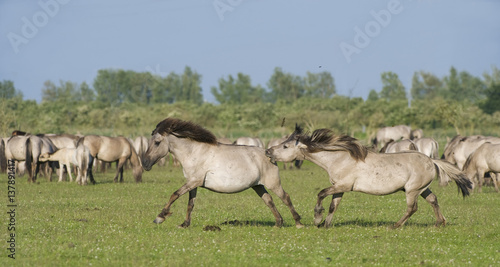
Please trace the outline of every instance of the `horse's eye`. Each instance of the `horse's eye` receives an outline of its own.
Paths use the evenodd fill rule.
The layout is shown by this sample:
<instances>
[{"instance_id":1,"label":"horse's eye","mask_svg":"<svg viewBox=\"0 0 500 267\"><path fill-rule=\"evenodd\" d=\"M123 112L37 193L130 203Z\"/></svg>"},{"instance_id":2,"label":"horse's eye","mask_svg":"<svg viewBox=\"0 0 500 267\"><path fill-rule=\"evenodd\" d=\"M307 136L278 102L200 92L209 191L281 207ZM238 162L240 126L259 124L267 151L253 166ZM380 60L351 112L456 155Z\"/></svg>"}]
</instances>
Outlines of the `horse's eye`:
<instances>
[{"instance_id":1,"label":"horse's eye","mask_svg":"<svg viewBox=\"0 0 500 267\"><path fill-rule=\"evenodd\" d=\"M158 146L160 145L160 141L155 141L155 145Z\"/></svg>"},{"instance_id":2,"label":"horse's eye","mask_svg":"<svg viewBox=\"0 0 500 267\"><path fill-rule=\"evenodd\" d=\"M287 149L289 146L286 144L284 144L283 147L285 149Z\"/></svg>"}]
</instances>

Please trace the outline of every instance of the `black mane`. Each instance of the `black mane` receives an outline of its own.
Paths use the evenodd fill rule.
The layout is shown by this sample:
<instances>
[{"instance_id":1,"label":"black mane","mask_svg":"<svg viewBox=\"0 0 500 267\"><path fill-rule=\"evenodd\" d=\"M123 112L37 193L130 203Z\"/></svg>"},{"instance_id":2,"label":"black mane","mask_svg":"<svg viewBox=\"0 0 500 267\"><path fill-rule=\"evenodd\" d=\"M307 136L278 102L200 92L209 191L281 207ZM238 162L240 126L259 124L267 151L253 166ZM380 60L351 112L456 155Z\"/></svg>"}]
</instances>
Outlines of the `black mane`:
<instances>
[{"instance_id":1,"label":"black mane","mask_svg":"<svg viewBox=\"0 0 500 267\"><path fill-rule=\"evenodd\" d=\"M152 133L153 136L156 132L162 135L170 134L175 136L179 138L187 138L195 141L214 145L218 144L216 136L214 134L200 126L194 123L174 118L167 118L156 125L156 129Z\"/></svg>"}]
</instances>

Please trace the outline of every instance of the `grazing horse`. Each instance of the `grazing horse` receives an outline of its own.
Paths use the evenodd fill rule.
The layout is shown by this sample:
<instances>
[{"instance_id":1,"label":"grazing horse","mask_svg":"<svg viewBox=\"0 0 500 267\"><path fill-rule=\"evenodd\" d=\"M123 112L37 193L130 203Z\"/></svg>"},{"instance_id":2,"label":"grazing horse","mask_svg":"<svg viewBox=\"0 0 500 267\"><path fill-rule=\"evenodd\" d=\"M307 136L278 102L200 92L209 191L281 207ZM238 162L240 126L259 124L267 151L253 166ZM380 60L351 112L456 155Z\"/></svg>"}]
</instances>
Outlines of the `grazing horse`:
<instances>
[{"instance_id":1,"label":"grazing horse","mask_svg":"<svg viewBox=\"0 0 500 267\"><path fill-rule=\"evenodd\" d=\"M417 147L413 141L409 139L405 139L403 140L398 141L390 140L380 151L380 153L395 153L405 151L418 151Z\"/></svg>"},{"instance_id":2,"label":"grazing horse","mask_svg":"<svg viewBox=\"0 0 500 267\"><path fill-rule=\"evenodd\" d=\"M262 148L264 148L264 145L261 139L254 137L256 138L250 137L241 137L237 139L233 144L237 145L254 146Z\"/></svg>"},{"instance_id":3,"label":"grazing horse","mask_svg":"<svg viewBox=\"0 0 500 267\"><path fill-rule=\"evenodd\" d=\"M494 137L474 136L470 136L472 137L467 137L460 139L458 143L454 147L450 154L446 159L452 164L456 164L459 169L463 169L465 163L470 154L471 154L479 147L486 142L489 142L495 144L500 144L500 138Z\"/></svg>"},{"instance_id":4,"label":"grazing horse","mask_svg":"<svg viewBox=\"0 0 500 267\"><path fill-rule=\"evenodd\" d=\"M373 141L373 144L376 148L379 144L381 146L379 147L384 147L386 143L390 141L391 140L397 141L403 139L410 139L411 128L409 126L403 125L397 125L399 126L390 127L386 127L382 128L377 131L376 137Z\"/></svg>"},{"instance_id":5,"label":"grazing horse","mask_svg":"<svg viewBox=\"0 0 500 267\"><path fill-rule=\"evenodd\" d=\"M415 140L421 138L423 138L423 130L421 129L414 129L416 130L412 130L410 134L410 138L411 140Z\"/></svg>"},{"instance_id":6,"label":"grazing horse","mask_svg":"<svg viewBox=\"0 0 500 267\"><path fill-rule=\"evenodd\" d=\"M142 136L137 136L133 141L133 145L140 159L142 159L143 156L147 149L148 145L148 140L146 137Z\"/></svg>"},{"instance_id":7,"label":"grazing horse","mask_svg":"<svg viewBox=\"0 0 500 267\"><path fill-rule=\"evenodd\" d=\"M482 192L482 186L484 182L484 175L489 172L495 188L496 192L499 192L498 181L498 176L500 172L500 144L492 144L487 142L483 144L472 153L468 158L465 164L463 169L468 177L472 181L475 188L477 187L478 192Z\"/></svg>"},{"instance_id":8,"label":"grazing horse","mask_svg":"<svg viewBox=\"0 0 500 267\"><path fill-rule=\"evenodd\" d=\"M132 144L124 137L113 137L93 135L88 135L81 138L78 142L77 146L83 145L89 148L91 156L87 171L91 181L94 185L96 183L93 176L92 169L94 159L98 159L104 162L113 162L118 161L117 166L116 174L114 178L114 182L118 182L118 176L120 176L120 182L123 182L123 168L127 159L129 159L132 165L134 178L136 182L142 182L142 169L141 162Z\"/></svg>"},{"instance_id":9,"label":"grazing horse","mask_svg":"<svg viewBox=\"0 0 500 267\"><path fill-rule=\"evenodd\" d=\"M7 160L24 161L29 175L28 182L34 182L36 181L40 166L39 157L42 153L52 153L57 149L50 140L45 138L32 135L15 135L9 138L5 146L5 155ZM50 167L47 179L51 182L52 170Z\"/></svg>"},{"instance_id":10,"label":"grazing horse","mask_svg":"<svg viewBox=\"0 0 500 267\"><path fill-rule=\"evenodd\" d=\"M252 188L262 199L271 210L276 220L275 227L282 227L283 219L276 208L271 196L267 191L266 187L276 194L290 210L295 221L297 228L303 227L299 215L292 204L290 197L282 188L277 166L271 163L264 153L264 149L258 147L229 145L218 143L215 135L198 125L185 121L173 118L167 118L158 124L152 133L148 149L143 160L143 166L148 172L158 160L164 157L170 152L181 162L186 183L173 193L165 206L153 222L160 224L171 214L170 209L173 202L183 195L189 192L189 199L186 220L179 226L184 228L189 226L191 222L191 213L193 209L198 187L202 187L218 193L237 193Z\"/></svg>"},{"instance_id":11,"label":"grazing horse","mask_svg":"<svg viewBox=\"0 0 500 267\"><path fill-rule=\"evenodd\" d=\"M413 140L413 141L419 152L423 153L429 157L434 159L438 159L439 157L439 145L437 141L435 139L427 137L423 137L425 138L420 138Z\"/></svg>"},{"instance_id":12,"label":"grazing horse","mask_svg":"<svg viewBox=\"0 0 500 267\"><path fill-rule=\"evenodd\" d=\"M266 154L274 161L308 160L318 165L327 171L332 186L324 189L318 194L318 199L315 208L315 225L320 225L323 219L322 213L324 209L322 205L323 198L333 195L328 215L324 223L324 227L331 227L333 216L345 192L354 191L375 195L385 195L400 191L404 191L406 195L407 209L405 214L393 227L397 228L404 224L410 216L417 211L417 201L419 194L433 207L436 218L436 226L445 225L445 218L441 213L437 198L428 187L437 174L440 178L440 185L446 185L451 179L456 182L464 197L468 195L472 185L468 178L454 166L446 162L432 159L418 152L407 152L387 154L380 154L369 151L354 138L347 136L335 136L329 129L319 129L314 131L311 136L304 134L301 127L297 126L294 132L284 143L266 150Z\"/></svg>"}]
</instances>

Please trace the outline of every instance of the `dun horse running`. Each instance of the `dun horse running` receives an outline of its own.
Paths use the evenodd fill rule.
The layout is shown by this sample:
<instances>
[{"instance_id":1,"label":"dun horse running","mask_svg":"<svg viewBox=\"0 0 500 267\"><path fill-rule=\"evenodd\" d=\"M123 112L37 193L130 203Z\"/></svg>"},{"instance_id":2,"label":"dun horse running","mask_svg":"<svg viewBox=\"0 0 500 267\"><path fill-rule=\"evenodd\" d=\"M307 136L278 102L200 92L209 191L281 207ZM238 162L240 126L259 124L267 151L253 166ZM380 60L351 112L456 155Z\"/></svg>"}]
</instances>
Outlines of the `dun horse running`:
<instances>
[{"instance_id":1,"label":"dun horse running","mask_svg":"<svg viewBox=\"0 0 500 267\"><path fill-rule=\"evenodd\" d=\"M406 195L407 209L405 214L393 227L397 228L404 224L413 213L417 212L417 199L420 194L433 207L436 218L436 226L445 225L445 218L441 213L437 198L431 191L429 187L436 174L440 177L440 185L446 185L451 179L456 182L464 197L468 195L471 188L471 183L464 174L447 162L432 159L418 152L408 152L388 154L379 154L370 152L355 139L348 136L335 136L329 129L319 129L314 131L311 136L303 133L302 128L297 126L294 132L287 141L266 151L267 155L274 161L309 160L323 168L328 172L332 186L324 189L318 195L318 199L315 208L315 225L320 225L323 219L322 213L324 209L321 204L325 197L333 195L328 215L324 223L325 228L331 226L333 216L345 192L354 191L375 195L385 195L400 191L404 191Z\"/></svg>"},{"instance_id":2,"label":"dun horse running","mask_svg":"<svg viewBox=\"0 0 500 267\"><path fill-rule=\"evenodd\" d=\"M130 159L133 169L133 174L136 182L142 182L142 169L141 162L132 144L124 137L112 137L93 135L88 135L81 138L78 142L77 146L83 145L89 148L91 157L90 158L87 172L92 183L96 183L93 176L92 167L94 158L106 162L113 162L117 161L117 167L116 174L114 178L114 182L118 182L118 176L120 176L120 182L123 182L123 168L127 159Z\"/></svg>"},{"instance_id":3,"label":"dun horse running","mask_svg":"<svg viewBox=\"0 0 500 267\"><path fill-rule=\"evenodd\" d=\"M229 145L218 143L216 137L209 131L195 124L173 118L167 118L159 123L154 130L143 160L143 168L149 171L158 160L164 157L170 152L181 162L186 183L173 193L165 206L153 222L160 224L171 214L170 209L173 202L183 195L189 192L189 198L186 219L180 226L184 228L189 226L191 222L191 213L193 209L198 187L202 187L218 193L237 193L252 188L262 199L271 210L276 220L275 227L282 227L283 219L276 208L271 196L267 191L266 187L277 195L291 211L297 228L303 227L299 215L292 204L290 196L282 189L278 167L270 162L266 156L263 147Z\"/></svg>"}]
</instances>

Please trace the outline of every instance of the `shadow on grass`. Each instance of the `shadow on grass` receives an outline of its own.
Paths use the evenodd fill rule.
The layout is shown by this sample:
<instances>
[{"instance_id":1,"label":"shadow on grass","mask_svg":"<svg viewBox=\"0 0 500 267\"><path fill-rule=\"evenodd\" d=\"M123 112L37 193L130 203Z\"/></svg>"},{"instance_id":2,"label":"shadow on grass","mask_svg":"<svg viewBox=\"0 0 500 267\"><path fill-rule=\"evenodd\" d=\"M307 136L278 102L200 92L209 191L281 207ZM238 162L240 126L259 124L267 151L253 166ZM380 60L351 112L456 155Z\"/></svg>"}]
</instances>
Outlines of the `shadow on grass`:
<instances>
[{"instance_id":1,"label":"shadow on grass","mask_svg":"<svg viewBox=\"0 0 500 267\"><path fill-rule=\"evenodd\" d=\"M274 222L268 221L252 221L246 220L248 221L230 220L232 221L226 221L221 223L220 225L240 226L274 226L275 224Z\"/></svg>"},{"instance_id":2,"label":"shadow on grass","mask_svg":"<svg viewBox=\"0 0 500 267\"><path fill-rule=\"evenodd\" d=\"M334 227L349 226L353 226L372 227L392 227L397 222L395 221L379 221L357 220L350 220L352 221L347 221L336 223L335 222ZM434 223L421 223L411 222L409 221L399 228L404 228L405 226L426 227L430 227L434 226Z\"/></svg>"}]
</instances>

